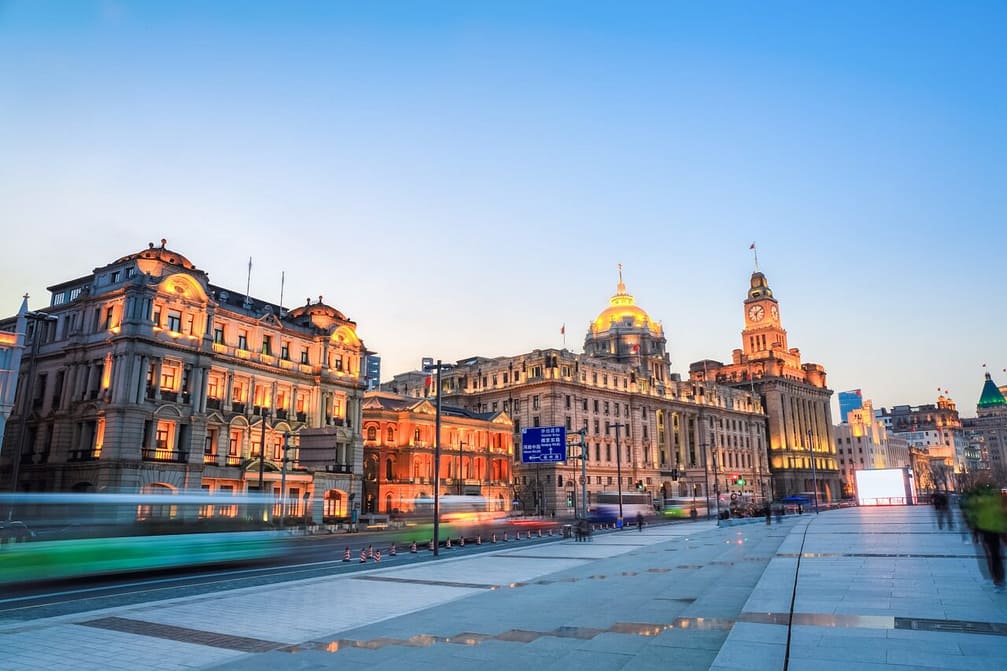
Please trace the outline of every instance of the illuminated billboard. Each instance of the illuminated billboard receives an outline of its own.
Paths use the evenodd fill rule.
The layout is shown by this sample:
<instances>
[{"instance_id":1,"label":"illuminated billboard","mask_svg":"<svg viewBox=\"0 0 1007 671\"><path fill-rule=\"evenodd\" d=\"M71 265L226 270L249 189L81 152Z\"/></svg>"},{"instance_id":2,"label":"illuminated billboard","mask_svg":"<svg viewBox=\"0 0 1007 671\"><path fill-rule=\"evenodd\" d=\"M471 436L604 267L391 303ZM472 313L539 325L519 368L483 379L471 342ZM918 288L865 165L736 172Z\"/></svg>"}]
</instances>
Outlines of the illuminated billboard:
<instances>
[{"instance_id":1,"label":"illuminated billboard","mask_svg":"<svg viewBox=\"0 0 1007 671\"><path fill-rule=\"evenodd\" d=\"M859 505L912 505L914 498L913 480L906 469L873 469L855 471Z\"/></svg>"}]
</instances>

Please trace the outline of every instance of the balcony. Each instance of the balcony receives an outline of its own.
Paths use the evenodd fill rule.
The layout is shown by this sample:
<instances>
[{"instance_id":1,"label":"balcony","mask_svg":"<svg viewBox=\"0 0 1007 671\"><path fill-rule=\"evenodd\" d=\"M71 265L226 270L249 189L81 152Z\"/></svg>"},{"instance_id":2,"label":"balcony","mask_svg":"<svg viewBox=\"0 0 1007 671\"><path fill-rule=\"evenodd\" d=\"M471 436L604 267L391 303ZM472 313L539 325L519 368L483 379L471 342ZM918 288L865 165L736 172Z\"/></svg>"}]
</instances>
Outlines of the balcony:
<instances>
[{"instance_id":1,"label":"balcony","mask_svg":"<svg viewBox=\"0 0 1007 671\"><path fill-rule=\"evenodd\" d=\"M141 452L142 459L145 461L175 463L184 463L188 461L188 455L187 451L181 451L153 448L143 448Z\"/></svg>"},{"instance_id":2,"label":"balcony","mask_svg":"<svg viewBox=\"0 0 1007 671\"><path fill-rule=\"evenodd\" d=\"M228 455L225 460L225 466L240 466L242 462L242 458L238 455Z\"/></svg>"},{"instance_id":3,"label":"balcony","mask_svg":"<svg viewBox=\"0 0 1007 671\"><path fill-rule=\"evenodd\" d=\"M245 414L246 410L246 404L243 402L232 402L232 408L233 412L239 414Z\"/></svg>"},{"instance_id":4,"label":"balcony","mask_svg":"<svg viewBox=\"0 0 1007 671\"><path fill-rule=\"evenodd\" d=\"M276 412L276 419L286 420L288 417L288 410L284 409L278 409Z\"/></svg>"},{"instance_id":5,"label":"balcony","mask_svg":"<svg viewBox=\"0 0 1007 671\"><path fill-rule=\"evenodd\" d=\"M221 399L209 397L206 401L206 405L208 409L220 410L221 406Z\"/></svg>"},{"instance_id":6,"label":"balcony","mask_svg":"<svg viewBox=\"0 0 1007 671\"><path fill-rule=\"evenodd\" d=\"M68 462L85 462L97 460L99 456L98 452L92 449L80 449L78 450L70 450L68 457Z\"/></svg>"},{"instance_id":7,"label":"balcony","mask_svg":"<svg viewBox=\"0 0 1007 671\"><path fill-rule=\"evenodd\" d=\"M297 412L296 415L296 419L301 422L306 422L307 416L306 412Z\"/></svg>"},{"instance_id":8,"label":"balcony","mask_svg":"<svg viewBox=\"0 0 1007 671\"><path fill-rule=\"evenodd\" d=\"M177 402L179 393L176 391L161 389L161 400L166 401Z\"/></svg>"},{"instance_id":9,"label":"balcony","mask_svg":"<svg viewBox=\"0 0 1007 671\"><path fill-rule=\"evenodd\" d=\"M217 462L217 454L204 454L203 463L209 465L215 465Z\"/></svg>"}]
</instances>

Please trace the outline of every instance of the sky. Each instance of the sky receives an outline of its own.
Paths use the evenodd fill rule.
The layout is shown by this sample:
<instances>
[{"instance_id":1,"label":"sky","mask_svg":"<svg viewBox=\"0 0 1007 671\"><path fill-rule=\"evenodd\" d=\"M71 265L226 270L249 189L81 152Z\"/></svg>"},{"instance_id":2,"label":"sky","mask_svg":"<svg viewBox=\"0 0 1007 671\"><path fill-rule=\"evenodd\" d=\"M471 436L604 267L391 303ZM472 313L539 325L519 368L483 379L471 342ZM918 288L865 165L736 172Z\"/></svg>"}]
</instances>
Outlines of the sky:
<instances>
[{"instance_id":1,"label":"sky","mask_svg":"<svg viewBox=\"0 0 1007 671\"><path fill-rule=\"evenodd\" d=\"M753 268L752 241L780 308L790 345L827 369L830 389L858 389L877 406L932 403L946 389L965 417L974 415L986 364L998 384L1007 384L1005 284L999 277L1007 240L1007 58L1003 43L1007 6L1002 3L866 2L433 2L159 2L0 0L0 313L13 314L27 291L32 309L48 305L47 288L165 239L219 285L243 291L252 257L251 294L276 302L293 307L320 296L354 320L365 345L382 356L383 378L418 367L421 358L494 357L565 345L579 353L588 326L615 293L621 263L627 290L665 330L673 370L687 377L689 363L706 358L727 361L741 344L744 300Z\"/></svg>"}]
</instances>

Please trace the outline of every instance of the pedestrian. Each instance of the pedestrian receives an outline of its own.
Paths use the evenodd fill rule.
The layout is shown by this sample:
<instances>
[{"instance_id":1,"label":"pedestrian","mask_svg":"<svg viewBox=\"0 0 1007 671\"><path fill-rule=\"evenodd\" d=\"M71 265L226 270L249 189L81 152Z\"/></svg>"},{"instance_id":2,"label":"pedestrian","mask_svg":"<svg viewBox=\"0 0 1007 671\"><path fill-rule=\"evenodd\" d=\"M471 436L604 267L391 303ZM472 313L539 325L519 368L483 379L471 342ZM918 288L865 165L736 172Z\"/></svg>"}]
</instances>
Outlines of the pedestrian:
<instances>
[{"instance_id":1,"label":"pedestrian","mask_svg":"<svg viewBox=\"0 0 1007 671\"><path fill-rule=\"evenodd\" d=\"M946 521L950 529L954 528L947 496L944 492L936 491L932 495L932 501L935 511L938 528L943 529Z\"/></svg>"},{"instance_id":2,"label":"pedestrian","mask_svg":"<svg viewBox=\"0 0 1007 671\"><path fill-rule=\"evenodd\" d=\"M644 519L642 513L638 511L636 517L636 524L639 532L642 532L643 525L644 523Z\"/></svg>"},{"instance_id":3,"label":"pedestrian","mask_svg":"<svg viewBox=\"0 0 1007 671\"><path fill-rule=\"evenodd\" d=\"M974 508L975 525L987 559L987 563L994 587L997 592L1003 592L1005 588L1005 579L1003 553L1001 538L1007 531L1007 502L999 490L988 486L975 495L973 504Z\"/></svg>"},{"instance_id":4,"label":"pedestrian","mask_svg":"<svg viewBox=\"0 0 1007 671\"><path fill-rule=\"evenodd\" d=\"M766 525L769 526L772 524L772 511L771 506L767 505L765 509L765 517Z\"/></svg>"},{"instance_id":5,"label":"pedestrian","mask_svg":"<svg viewBox=\"0 0 1007 671\"><path fill-rule=\"evenodd\" d=\"M776 514L776 520L778 524L782 523L784 512L784 507L782 503L775 504Z\"/></svg>"}]
</instances>

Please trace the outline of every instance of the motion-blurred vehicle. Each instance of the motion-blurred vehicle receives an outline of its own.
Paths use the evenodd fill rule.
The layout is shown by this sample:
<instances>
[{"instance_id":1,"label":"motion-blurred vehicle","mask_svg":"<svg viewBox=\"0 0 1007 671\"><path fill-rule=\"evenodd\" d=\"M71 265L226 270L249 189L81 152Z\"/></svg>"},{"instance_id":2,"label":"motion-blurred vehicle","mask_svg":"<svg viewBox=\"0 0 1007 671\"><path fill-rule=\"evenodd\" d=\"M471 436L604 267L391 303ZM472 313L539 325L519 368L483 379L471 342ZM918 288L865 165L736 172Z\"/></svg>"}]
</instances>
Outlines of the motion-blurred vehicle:
<instances>
[{"instance_id":1,"label":"motion-blurred vehicle","mask_svg":"<svg viewBox=\"0 0 1007 671\"><path fill-rule=\"evenodd\" d=\"M2 538L9 540L0 546L0 584L174 568L186 566L258 561L274 558L288 552L287 533L273 529L272 517L277 501L271 497L217 496L198 494L17 493L0 495L0 513L18 520L4 523Z\"/></svg>"},{"instance_id":2,"label":"motion-blurred vehicle","mask_svg":"<svg viewBox=\"0 0 1007 671\"><path fill-rule=\"evenodd\" d=\"M620 494L616 492L602 492L593 495L594 501L588 507L588 520L597 523L614 523L618 520L620 509ZM627 524L635 520L638 513L647 518L654 516L655 512L654 501L649 493L623 492L621 496L621 506L623 522Z\"/></svg>"},{"instance_id":3,"label":"motion-blurred vehicle","mask_svg":"<svg viewBox=\"0 0 1007 671\"><path fill-rule=\"evenodd\" d=\"M705 498L696 498L686 497L684 498L675 497L666 499L661 509L661 515L667 518L676 519L692 519L692 509L696 510L696 518L701 519L707 517L707 504Z\"/></svg>"}]
</instances>

